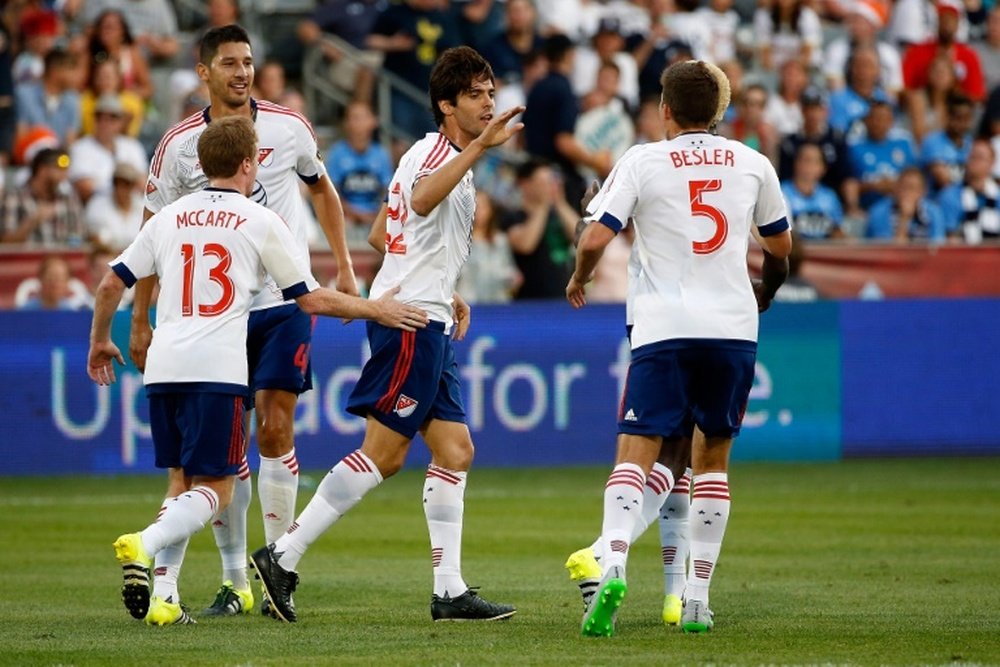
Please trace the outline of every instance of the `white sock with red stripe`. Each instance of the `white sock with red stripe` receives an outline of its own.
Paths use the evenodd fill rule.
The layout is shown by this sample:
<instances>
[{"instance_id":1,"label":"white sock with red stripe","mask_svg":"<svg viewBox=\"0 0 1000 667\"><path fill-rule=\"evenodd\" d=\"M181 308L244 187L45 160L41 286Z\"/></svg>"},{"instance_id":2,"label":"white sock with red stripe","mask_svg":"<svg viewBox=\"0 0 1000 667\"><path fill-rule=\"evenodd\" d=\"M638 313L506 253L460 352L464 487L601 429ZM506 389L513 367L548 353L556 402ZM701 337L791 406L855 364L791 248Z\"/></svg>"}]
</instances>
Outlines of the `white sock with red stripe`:
<instances>
[{"instance_id":1,"label":"white sock with red stripe","mask_svg":"<svg viewBox=\"0 0 1000 667\"><path fill-rule=\"evenodd\" d=\"M646 479L643 491L642 509L635 523L630 543L634 543L647 529L659 514L660 509L673 487L673 475L670 469L657 462ZM596 559L600 561L604 555L602 541L599 537L592 546Z\"/></svg>"},{"instance_id":2,"label":"white sock with red stripe","mask_svg":"<svg viewBox=\"0 0 1000 667\"><path fill-rule=\"evenodd\" d=\"M691 469L689 467L672 490L661 509L659 523L659 527L664 577L664 594L683 598L686 584L686 567L689 548L689 522Z\"/></svg>"},{"instance_id":3,"label":"white sock with red stripe","mask_svg":"<svg viewBox=\"0 0 1000 667\"><path fill-rule=\"evenodd\" d=\"M236 589L245 590L249 588L249 582L247 574L247 513L253 494L250 470L245 456L235 477L232 503L225 510L217 515L212 523L213 535L221 557L223 573L222 581L231 580Z\"/></svg>"},{"instance_id":4,"label":"white sock with red stripe","mask_svg":"<svg viewBox=\"0 0 1000 667\"><path fill-rule=\"evenodd\" d=\"M627 559L627 553L638 518L641 513L645 483L645 476L641 467L631 463L621 463L614 467L606 485L604 497L604 514L601 537L603 544L602 570L606 573L613 566L624 567Z\"/></svg>"},{"instance_id":5,"label":"white sock with red stripe","mask_svg":"<svg viewBox=\"0 0 1000 667\"><path fill-rule=\"evenodd\" d=\"M260 456L260 466L258 474L258 494L261 506L266 544L273 543L286 531L294 519L298 484L299 465L293 448L288 454L275 458Z\"/></svg>"},{"instance_id":6,"label":"white sock with red stripe","mask_svg":"<svg viewBox=\"0 0 1000 667\"><path fill-rule=\"evenodd\" d=\"M202 528L218 510L219 499L215 491L208 487L198 485L165 503L165 508L157 520L140 533L144 549L148 555L154 556L165 547L188 538Z\"/></svg>"},{"instance_id":7,"label":"white sock with red stripe","mask_svg":"<svg viewBox=\"0 0 1000 667\"><path fill-rule=\"evenodd\" d=\"M434 594L443 597L458 597L468 589L461 575L461 555L464 502L467 472L454 471L430 464L427 470L423 492L423 504L430 538L434 581Z\"/></svg>"},{"instance_id":8,"label":"white sock with red stripe","mask_svg":"<svg viewBox=\"0 0 1000 667\"><path fill-rule=\"evenodd\" d=\"M168 545L160 550L155 557L153 595L175 603L180 601L178 586L179 575L189 541L189 537L178 542Z\"/></svg>"},{"instance_id":9,"label":"white sock with red stripe","mask_svg":"<svg viewBox=\"0 0 1000 667\"><path fill-rule=\"evenodd\" d=\"M275 541L275 552L278 556L279 565L285 570L294 571L308 547L335 522L348 511L367 493L383 481L377 466L359 450L355 450L335 465L322 481L307 506L282 536Z\"/></svg>"},{"instance_id":10,"label":"white sock with red stripe","mask_svg":"<svg viewBox=\"0 0 1000 667\"><path fill-rule=\"evenodd\" d=\"M728 482L728 474L723 472L711 472L694 476L692 498L690 512L690 548L691 566L686 585L685 598L701 600L708 606L710 581L718 559L731 507Z\"/></svg>"}]
</instances>

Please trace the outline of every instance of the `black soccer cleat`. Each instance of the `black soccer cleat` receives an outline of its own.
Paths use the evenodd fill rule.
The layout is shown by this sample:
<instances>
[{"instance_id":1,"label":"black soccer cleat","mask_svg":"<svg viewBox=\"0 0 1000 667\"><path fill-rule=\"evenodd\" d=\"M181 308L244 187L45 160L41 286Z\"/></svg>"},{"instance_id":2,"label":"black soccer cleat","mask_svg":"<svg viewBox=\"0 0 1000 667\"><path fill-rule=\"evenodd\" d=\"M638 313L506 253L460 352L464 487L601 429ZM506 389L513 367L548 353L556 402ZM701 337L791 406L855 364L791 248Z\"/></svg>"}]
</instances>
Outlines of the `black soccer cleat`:
<instances>
[{"instance_id":1,"label":"black soccer cleat","mask_svg":"<svg viewBox=\"0 0 1000 667\"><path fill-rule=\"evenodd\" d=\"M511 605L492 603L479 596L477 590L471 588L459 596L454 598L432 595L431 614L434 621L490 621L508 619L516 613L516 608Z\"/></svg>"},{"instance_id":2,"label":"black soccer cleat","mask_svg":"<svg viewBox=\"0 0 1000 667\"><path fill-rule=\"evenodd\" d=\"M257 573L257 578L261 580L265 599L270 601L270 607L273 617L286 622L296 622L297 618L292 594L296 589L299 579L297 573L284 570L278 563L278 557L274 551L274 544L256 550L251 556L250 565Z\"/></svg>"}]
</instances>

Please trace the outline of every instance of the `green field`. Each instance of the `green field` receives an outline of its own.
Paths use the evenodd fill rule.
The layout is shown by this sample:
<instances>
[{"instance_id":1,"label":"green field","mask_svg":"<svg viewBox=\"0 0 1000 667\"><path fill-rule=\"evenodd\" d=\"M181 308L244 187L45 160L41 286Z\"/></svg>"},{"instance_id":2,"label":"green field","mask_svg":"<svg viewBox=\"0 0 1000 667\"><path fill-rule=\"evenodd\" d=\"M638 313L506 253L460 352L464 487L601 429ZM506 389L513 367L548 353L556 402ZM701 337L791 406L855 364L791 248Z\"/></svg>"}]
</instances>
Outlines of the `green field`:
<instances>
[{"instance_id":1,"label":"green field","mask_svg":"<svg viewBox=\"0 0 1000 667\"><path fill-rule=\"evenodd\" d=\"M422 474L411 470L384 484L322 538L301 562L297 625L284 625L258 616L206 620L195 626L149 628L130 618L119 602L120 573L110 546L117 534L142 528L158 510L163 480L149 477L1 478L0 485L3 537L0 553L0 665L318 665L333 664L440 665L525 664L579 665L776 664L1000 664L1000 459L937 459L794 465L738 464L730 478L734 501L726 543L712 589L717 628L706 636L688 636L658 623L663 585L655 527L631 550L628 593L614 639L579 638L580 601L561 567L567 553L590 542L599 528L605 468L474 470L466 497L465 578L491 599L516 603L520 611L511 621L491 624L432 624L429 614L431 571L426 529L420 505ZM218 558L208 529L193 539L180 584L186 602L196 609L210 602L218 583ZM251 548L263 541L256 500L251 508ZM312 494L303 490L300 505Z\"/></svg>"}]
</instances>

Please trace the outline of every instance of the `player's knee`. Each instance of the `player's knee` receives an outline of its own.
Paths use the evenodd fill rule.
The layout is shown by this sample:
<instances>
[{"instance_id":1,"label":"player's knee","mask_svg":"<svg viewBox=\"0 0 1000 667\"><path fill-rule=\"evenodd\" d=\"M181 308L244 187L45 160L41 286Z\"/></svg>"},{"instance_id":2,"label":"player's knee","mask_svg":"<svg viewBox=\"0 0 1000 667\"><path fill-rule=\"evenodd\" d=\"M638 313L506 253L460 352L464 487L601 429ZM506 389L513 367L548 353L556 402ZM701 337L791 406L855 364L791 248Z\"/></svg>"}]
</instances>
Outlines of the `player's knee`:
<instances>
[{"instance_id":1,"label":"player's knee","mask_svg":"<svg viewBox=\"0 0 1000 667\"><path fill-rule=\"evenodd\" d=\"M261 455L270 458L277 457L288 453L291 449L294 440L293 421L282 414L270 414L258 426L257 441Z\"/></svg>"},{"instance_id":2,"label":"player's knee","mask_svg":"<svg viewBox=\"0 0 1000 667\"><path fill-rule=\"evenodd\" d=\"M449 444L448 446L439 448L438 451L434 452L435 463L449 470L462 471L466 471L470 469L474 458L475 449L471 440L460 440Z\"/></svg>"}]
</instances>

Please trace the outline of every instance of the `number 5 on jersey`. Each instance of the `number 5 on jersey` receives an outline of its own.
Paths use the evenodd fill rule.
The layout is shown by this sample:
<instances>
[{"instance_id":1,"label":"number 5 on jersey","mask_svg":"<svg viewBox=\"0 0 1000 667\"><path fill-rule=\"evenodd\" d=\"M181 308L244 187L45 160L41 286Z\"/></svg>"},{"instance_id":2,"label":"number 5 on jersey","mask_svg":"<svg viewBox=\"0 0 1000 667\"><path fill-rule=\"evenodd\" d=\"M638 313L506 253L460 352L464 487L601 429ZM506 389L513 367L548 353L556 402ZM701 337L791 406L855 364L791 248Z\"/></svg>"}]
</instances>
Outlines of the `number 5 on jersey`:
<instances>
[{"instance_id":1,"label":"number 5 on jersey","mask_svg":"<svg viewBox=\"0 0 1000 667\"><path fill-rule=\"evenodd\" d=\"M728 222L724 213L719 209L703 201L702 197L704 193L721 191L722 187L721 179L689 181L689 193L692 216L709 218L715 225L715 231L712 237L705 241L692 241L692 247L695 254L709 254L719 249L724 243L728 234Z\"/></svg>"},{"instance_id":2,"label":"number 5 on jersey","mask_svg":"<svg viewBox=\"0 0 1000 667\"><path fill-rule=\"evenodd\" d=\"M217 243L208 243L202 249L202 257L214 256L218 260L209 270L209 279L219 285L222 291L221 297L214 304L198 304L198 312L200 316L210 317L218 315L226 311L234 301L235 291L233 283L227 273L232 263L232 256L226 247ZM193 301L196 256L194 244L181 244L181 252L184 261L182 301L182 316L189 317L193 315L194 308Z\"/></svg>"}]
</instances>

